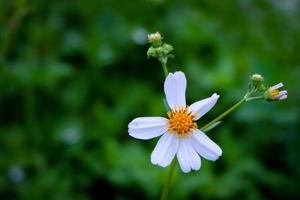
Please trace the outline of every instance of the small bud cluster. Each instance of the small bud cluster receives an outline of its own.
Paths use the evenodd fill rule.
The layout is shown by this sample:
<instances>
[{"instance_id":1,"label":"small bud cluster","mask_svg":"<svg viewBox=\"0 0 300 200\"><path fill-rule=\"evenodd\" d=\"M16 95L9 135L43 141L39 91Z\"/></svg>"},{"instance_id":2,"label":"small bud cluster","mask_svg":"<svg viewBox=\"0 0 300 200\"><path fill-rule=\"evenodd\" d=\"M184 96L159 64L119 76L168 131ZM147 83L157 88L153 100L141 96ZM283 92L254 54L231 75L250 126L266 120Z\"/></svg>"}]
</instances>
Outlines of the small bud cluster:
<instances>
[{"instance_id":1,"label":"small bud cluster","mask_svg":"<svg viewBox=\"0 0 300 200\"><path fill-rule=\"evenodd\" d=\"M149 34L148 36L148 40L150 44L151 42L151 47L148 49L147 54L148 58L152 57L156 58L161 62L166 63L168 58L173 56L174 55L170 54L174 49L173 46L170 45L162 42L162 38L159 32L155 32L157 33Z\"/></svg>"}]
</instances>

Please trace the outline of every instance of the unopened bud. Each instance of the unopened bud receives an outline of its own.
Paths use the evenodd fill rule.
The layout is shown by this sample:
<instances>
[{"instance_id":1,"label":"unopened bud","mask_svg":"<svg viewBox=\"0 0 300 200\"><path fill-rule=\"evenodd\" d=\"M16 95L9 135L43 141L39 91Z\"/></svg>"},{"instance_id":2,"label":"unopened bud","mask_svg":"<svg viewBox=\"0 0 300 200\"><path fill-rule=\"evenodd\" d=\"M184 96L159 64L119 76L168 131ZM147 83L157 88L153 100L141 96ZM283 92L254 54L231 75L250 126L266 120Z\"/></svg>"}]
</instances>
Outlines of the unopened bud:
<instances>
[{"instance_id":1,"label":"unopened bud","mask_svg":"<svg viewBox=\"0 0 300 200\"><path fill-rule=\"evenodd\" d=\"M163 45L155 48L156 47L150 47L147 52L147 54L148 58L153 57L157 58L158 59L166 59L171 56L170 51L171 53L174 49L173 46L172 46L168 44L164 43Z\"/></svg>"},{"instance_id":2,"label":"unopened bud","mask_svg":"<svg viewBox=\"0 0 300 200\"><path fill-rule=\"evenodd\" d=\"M161 45L162 43L162 39L164 38L162 38L160 33L159 32L155 32L157 33L148 34L148 39L149 43L150 43L155 47L157 47Z\"/></svg>"},{"instance_id":3,"label":"unopened bud","mask_svg":"<svg viewBox=\"0 0 300 200\"><path fill-rule=\"evenodd\" d=\"M253 74L250 79L251 79L251 81L254 87L259 91L264 91L266 89L264 85L264 78L259 74Z\"/></svg>"},{"instance_id":4,"label":"unopened bud","mask_svg":"<svg viewBox=\"0 0 300 200\"><path fill-rule=\"evenodd\" d=\"M254 74L251 76L251 80L254 81L264 81L264 78L259 74Z\"/></svg>"}]
</instances>

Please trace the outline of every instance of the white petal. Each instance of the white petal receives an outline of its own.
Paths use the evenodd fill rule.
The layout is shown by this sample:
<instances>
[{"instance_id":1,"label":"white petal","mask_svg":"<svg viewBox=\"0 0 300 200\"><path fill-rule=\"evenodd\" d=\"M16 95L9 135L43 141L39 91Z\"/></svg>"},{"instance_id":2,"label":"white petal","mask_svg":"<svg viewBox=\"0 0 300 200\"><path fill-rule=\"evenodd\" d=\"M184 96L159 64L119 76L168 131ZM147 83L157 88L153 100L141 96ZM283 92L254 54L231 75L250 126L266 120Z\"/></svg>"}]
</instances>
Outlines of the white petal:
<instances>
[{"instance_id":1,"label":"white petal","mask_svg":"<svg viewBox=\"0 0 300 200\"><path fill-rule=\"evenodd\" d=\"M191 135L192 140L193 140L192 144L195 150L203 157L209 160L215 161L216 160L222 155L222 151L220 147L204 134L204 133L197 129L194 129L193 133Z\"/></svg>"},{"instance_id":2,"label":"white petal","mask_svg":"<svg viewBox=\"0 0 300 200\"><path fill-rule=\"evenodd\" d=\"M175 134L171 134L167 132L159 139L159 140L156 146L151 155L151 160L152 164L158 165L164 167L168 166L170 164L174 157L177 151L178 147L179 144L178 139Z\"/></svg>"},{"instance_id":3,"label":"white petal","mask_svg":"<svg viewBox=\"0 0 300 200\"><path fill-rule=\"evenodd\" d=\"M274 97L274 99L281 100L287 98L287 90L282 90L284 91L280 91L278 95Z\"/></svg>"},{"instance_id":4,"label":"white petal","mask_svg":"<svg viewBox=\"0 0 300 200\"><path fill-rule=\"evenodd\" d=\"M135 119L129 123L128 128L129 135L135 138L140 139L144 139L144 140L153 138L161 135L167 131L168 127L167 123L167 119L162 117L140 117Z\"/></svg>"},{"instance_id":5,"label":"white petal","mask_svg":"<svg viewBox=\"0 0 300 200\"><path fill-rule=\"evenodd\" d=\"M168 75L164 83L164 89L168 105L169 105L171 109L175 109L181 107L185 107L186 105L186 101L185 97L186 87L187 82L184 73L179 71L180 72L170 73Z\"/></svg>"},{"instance_id":6,"label":"white petal","mask_svg":"<svg viewBox=\"0 0 300 200\"><path fill-rule=\"evenodd\" d=\"M203 157L208 160L212 160L213 161L217 160L219 156L218 156L210 151L208 151L202 146L194 140L192 140L191 143L193 147L197 152L198 153Z\"/></svg>"},{"instance_id":7,"label":"white petal","mask_svg":"<svg viewBox=\"0 0 300 200\"><path fill-rule=\"evenodd\" d=\"M219 97L215 92L211 97L204 99L194 103L190 106L189 107L189 111L195 114L196 115L195 120L197 120L209 111L216 103Z\"/></svg>"},{"instance_id":8,"label":"white petal","mask_svg":"<svg viewBox=\"0 0 300 200\"><path fill-rule=\"evenodd\" d=\"M283 90L279 92L279 95L282 96L287 94L288 93L287 90Z\"/></svg>"},{"instance_id":9,"label":"white petal","mask_svg":"<svg viewBox=\"0 0 300 200\"><path fill-rule=\"evenodd\" d=\"M280 97L279 100L283 100L287 98L289 96L286 95L284 95Z\"/></svg>"},{"instance_id":10,"label":"white petal","mask_svg":"<svg viewBox=\"0 0 300 200\"><path fill-rule=\"evenodd\" d=\"M288 94L287 90L282 90L280 93Z\"/></svg>"},{"instance_id":11,"label":"white petal","mask_svg":"<svg viewBox=\"0 0 300 200\"><path fill-rule=\"evenodd\" d=\"M179 148L177 154L177 158L179 162L181 168L184 173L187 173L191 171L191 169L195 170L199 170L201 166L201 161L199 156L195 150L193 148L190 142L191 142L189 137L184 137L179 139L180 145L179 143Z\"/></svg>"},{"instance_id":12,"label":"white petal","mask_svg":"<svg viewBox=\"0 0 300 200\"><path fill-rule=\"evenodd\" d=\"M279 83L271 87L271 91L272 90L278 89L284 86L282 82Z\"/></svg>"}]
</instances>

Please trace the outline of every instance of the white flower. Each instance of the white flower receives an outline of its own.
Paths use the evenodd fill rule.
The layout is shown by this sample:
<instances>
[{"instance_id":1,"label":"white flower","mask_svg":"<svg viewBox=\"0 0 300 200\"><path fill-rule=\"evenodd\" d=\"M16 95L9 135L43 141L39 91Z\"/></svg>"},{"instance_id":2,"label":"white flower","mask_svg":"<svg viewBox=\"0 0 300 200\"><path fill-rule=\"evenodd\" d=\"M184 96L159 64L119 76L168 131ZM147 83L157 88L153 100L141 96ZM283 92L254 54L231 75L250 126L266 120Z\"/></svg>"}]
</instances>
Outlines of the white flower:
<instances>
[{"instance_id":1,"label":"white flower","mask_svg":"<svg viewBox=\"0 0 300 200\"><path fill-rule=\"evenodd\" d=\"M186 78L183 72L177 72L168 74L164 84L164 89L167 102L171 110L168 114L169 119L162 117L140 117L135 119L129 123L128 128L129 135L135 138L145 140L160 136L162 135L151 155L151 163L164 167L168 166L176 154L182 171L186 173L192 170L199 170L201 166L201 161L199 155L209 160L215 161L222 155L222 151L220 147L210 139L201 131L197 128L197 124L194 122L205 114L214 106L220 95L214 94L210 97L194 103L190 106L186 106L185 91L186 93Z\"/></svg>"},{"instance_id":2,"label":"white flower","mask_svg":"<svg viewBox=\"0 0 300 200\"><path fill-rule=\"evenodd\" d=\"M281 82L271 87L267 90L265 94L265 98L268 100L275 101L286 99L288 97L287 94L288 94L287 90L280 91L279 88L283 87L284 86Z\"/></svg>"}]
</instances>

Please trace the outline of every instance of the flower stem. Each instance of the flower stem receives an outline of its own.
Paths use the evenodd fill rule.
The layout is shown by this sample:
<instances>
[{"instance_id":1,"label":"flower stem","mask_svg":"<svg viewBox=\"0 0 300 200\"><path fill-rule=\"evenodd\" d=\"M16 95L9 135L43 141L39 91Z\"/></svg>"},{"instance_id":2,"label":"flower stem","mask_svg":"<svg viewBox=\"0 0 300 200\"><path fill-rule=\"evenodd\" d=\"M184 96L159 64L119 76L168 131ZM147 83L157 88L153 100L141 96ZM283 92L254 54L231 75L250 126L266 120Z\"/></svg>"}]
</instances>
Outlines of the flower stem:
<instances>
[{"instance_id":1,"label":"flower stem","mask_svg":"<svg viewBox=\"0 0 300 200\"><path fill-rule=\"evenodd\" d=\"M170 167L169 171L168 176L165 183L161 196L160 200L164 200L168 199L168 195L170 188L173 175L175 171L176 165L176 161L173 160L173 161Z\"/></svg>"},{"instance_id":2,"label":"flower stem","mask_svg":"<svg viewBox=\"0 0 300 200\"><path fill-rule=\"evenodd\" d=\"M240 101L235 104L227 110L217 117L201 128L202 131L206 129L215 123L219 121L229 114L233 111L243 103L246 102L246 97L243 97Z\"/></svg>"},{"instance_id":3,"label":"flower stem","mask_svg":"<svg viewBox=\"0 0 300 200\"><path fill-rule=\"evenodd\" d=\"M173 175L175 171L176 165L176 161L173 160L170 167L167 179L166 180L160 199L163 200L164 200L168 199L168 195L170 188ZM168 75L168 70L166 62L165 62L161 60L160 60L164 73L165 77L169 76Z\"/></svg>"},{"instance_id":4,"label":"flower stem","mask_svg":"<svg viewBox=\"0 0 300 200\"><path fill-rule=\"evenodd\" d=\"M258 96L254 97L249 97L245 99L245 101L258 100L262 99L265 97L263 96Z\"/></svg>"},{"instance_id":5,"label":"flower stem","mask_svg":"<svg viewBox=\"0 0 300 200\"><path fill-rule=\"evenodd\" d=\"M161 61L161 64L166 78L168 75L168 69L166 63L166 62Z\"/></svg>"}]
</instances>

